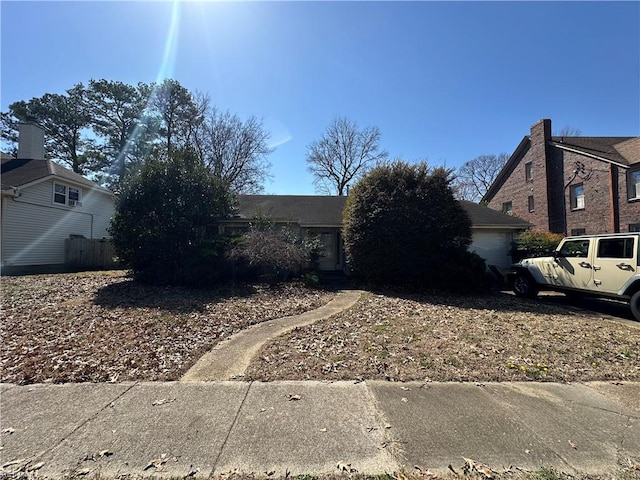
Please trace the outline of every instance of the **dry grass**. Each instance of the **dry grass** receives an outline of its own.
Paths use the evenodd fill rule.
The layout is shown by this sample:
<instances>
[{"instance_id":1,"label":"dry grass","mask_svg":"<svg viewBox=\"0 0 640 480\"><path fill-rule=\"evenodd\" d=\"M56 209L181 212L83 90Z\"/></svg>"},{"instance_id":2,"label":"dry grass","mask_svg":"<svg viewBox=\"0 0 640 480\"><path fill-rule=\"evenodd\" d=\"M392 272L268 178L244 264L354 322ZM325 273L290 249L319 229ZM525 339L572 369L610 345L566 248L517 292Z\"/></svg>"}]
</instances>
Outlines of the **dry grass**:
<instances>
[{"instance_id":1,"label":"dry grass","mask_svg":"<svg viewBox=\"0 0 640 480\"><path fill-rule=\"evenodd\" d=\"M423 295L368 293L350 310L307 327L301 328L268 344L246 372L245 379L274 380L345 380L384 379L392 381L423 380L446 381L537 381L640 380L640 329L569 311L560 307L499 294L479 296ZM150 380L176 380L218 341L254 323L307 311L327 303L334 294L293 284L270 287L257 285L206 291L145 286L134 283L121 272L7 277L2 278L2 342L0 354L1 381L15 383Z\"/></svg>"},{"instance_id":2,"label":"dry grass","mask_svg":"<svg viewBox=\"0 0 640 480\"><path fill-rule=\"evenodd\" d=\"M567 309L534 301L526 301L504 294L465 297L437 295L396 296L389 294L367 293L354 307L327 320L298 329L268 344L248 369L245 378L264 380L348 380L381 379L393 381L423 380L442 381L513 381L532 380L543 381L640 380L640 329L588 315L573 313Z\"/></svg>"},{"instance_id":3,"label":"dry grass","mask_svg":"<svg viewBox=\"0 0 640 480\"><path fill-rule=\"evenodd\" d=\"M210 291L155 287L136 284L125 276L125 272L97 272L95 273L2 277L2 332L0 357L1 381L14 383L149 380L176 380L204 353L222 339L252 324L317 308L331 300L333 293L311 289L295 284L272 287L256 285Z\"/></svg>"}]
</instances>

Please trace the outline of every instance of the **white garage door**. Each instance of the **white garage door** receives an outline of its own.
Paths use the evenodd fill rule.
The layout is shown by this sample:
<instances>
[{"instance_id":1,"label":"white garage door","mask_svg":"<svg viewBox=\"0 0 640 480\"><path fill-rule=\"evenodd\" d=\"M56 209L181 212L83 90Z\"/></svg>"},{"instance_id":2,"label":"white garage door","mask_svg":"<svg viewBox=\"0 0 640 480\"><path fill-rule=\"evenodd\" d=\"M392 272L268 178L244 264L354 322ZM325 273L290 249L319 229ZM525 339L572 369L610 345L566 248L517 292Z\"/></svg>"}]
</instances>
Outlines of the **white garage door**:
<instances>
[{"instance_id":1,"label":"white garage door","mask_svg":"<svg viewBox=\"0 0 640 480\"><path fill-rule=\"evenodd\" d=\"M510 251L513 235L511 231L479 230L473 230L472 244L469 248L469 251L474 252L485 259L487 266L494 265L500 268L508 268L512 262Z\"/></svg>"}]
</instances>

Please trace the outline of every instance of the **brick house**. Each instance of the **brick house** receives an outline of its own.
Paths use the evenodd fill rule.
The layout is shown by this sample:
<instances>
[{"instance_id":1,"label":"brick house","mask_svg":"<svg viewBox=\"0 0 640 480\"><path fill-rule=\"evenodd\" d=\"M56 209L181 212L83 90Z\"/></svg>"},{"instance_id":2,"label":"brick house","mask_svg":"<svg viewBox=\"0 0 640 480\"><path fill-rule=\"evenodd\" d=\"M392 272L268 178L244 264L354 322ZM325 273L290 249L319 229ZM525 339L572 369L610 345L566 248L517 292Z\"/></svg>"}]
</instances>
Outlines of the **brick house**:
<instances>
[{"instance_id":1,"label":"brick house","mask_svg":"<svg viewBox=\"0 0 640 480\"><path fill-rule=\"evenodd\" d=\"M532 125L530 135L524 137L496 179L482 199L490 208L514 215L532 224L534 229L573 235L640 231L640 137L563 137L551 135L551 120L543 119Z\"/></svg>"}]
</instances>

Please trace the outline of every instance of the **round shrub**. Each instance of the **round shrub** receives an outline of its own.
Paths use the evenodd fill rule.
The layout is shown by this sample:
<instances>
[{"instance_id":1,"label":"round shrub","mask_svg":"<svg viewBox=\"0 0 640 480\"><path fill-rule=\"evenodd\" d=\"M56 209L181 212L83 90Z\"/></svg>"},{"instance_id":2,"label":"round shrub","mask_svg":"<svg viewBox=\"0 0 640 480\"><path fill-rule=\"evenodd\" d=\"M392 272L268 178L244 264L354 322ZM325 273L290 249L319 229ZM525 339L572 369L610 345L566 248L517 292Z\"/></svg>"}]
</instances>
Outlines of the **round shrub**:
<instances>
[{"instance_id":1,"label":"round shrub","mask_svg":"<svg viewBox=\"0 0 640 480\"><path fill-rule=\"evenodd\" d=\"M226 242L218 238L218 220L230 215L233 209L233 198L228 189L222 182L212 176L190 151L174 151L169 159L150 158L144 163L139 173L130 179L118 200L110 231L118 257L132 272L135 279L148 283L196 285L213 282L220 277Z\"/></svg>"},{"instance_id":2,"label":"round shrub","mask_svg":"<svg viewBox=\"0 0 640 480\"><path fill-rule=\"evenodd\" d=\"M379 285L402 285L425 288L462 289L468 287L467 277L484 278L484 262L470 261L467 249L471 242L471 223L465 211L455 199L450 184L450 172L442 168L430 169L425 163L411 164L400 161L373 168L352 188L345 207L343 234L347 259L354 275L364 281ZM473 274L466 273L469 268Z\"/></svg>"}]
</instances>

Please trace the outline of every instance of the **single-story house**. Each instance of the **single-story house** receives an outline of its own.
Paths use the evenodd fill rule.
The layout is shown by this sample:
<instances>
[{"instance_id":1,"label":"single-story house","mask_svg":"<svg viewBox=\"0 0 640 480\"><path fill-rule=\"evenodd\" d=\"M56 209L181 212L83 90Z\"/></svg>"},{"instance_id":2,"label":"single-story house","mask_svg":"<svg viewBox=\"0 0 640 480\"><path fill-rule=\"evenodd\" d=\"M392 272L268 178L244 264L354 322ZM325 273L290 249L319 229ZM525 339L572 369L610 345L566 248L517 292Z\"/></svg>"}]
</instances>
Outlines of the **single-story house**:
<instances>
[{"instance_id":1,"label":"single-story house","mask_svg":"<svg viewBox=\"0 0 640 480\"><path fill-rule=\"evenodd\" d=\"M1 258L2 272L40 270L65 263L65 240L74 237L82 237L88 239L100 239L109 237L108 229L114 209L114 195L109 190L62 166L44 158L44 131L40 126L28 123L20 125L18 154L17 158L1 157Z\"/></svg>"},{"instance_id":2,"label":"single-story house","mask_svg":"<svg viewBox=\"0 0 640 480\"><path fill-rule=\"evenodd\" d=\"M238 210L236 216L223 222L221 230L229 232L246 230L250 222L257 217L264 217L279 225L287 225L300 234L319 237L324 247L324 254L320 262L319 269L326 271L346 271L345 254L341 236L342 216L347 196L304 196L282 195L239 195L238 200ZM510 255L512 243L519 232L529 228L530 224L516 217L504 214L481 205L466 201L459 202L471 219L473 240L470 250L484 258L487 264L506 269L512 262Z\"/></svg>"}]
</instances>

